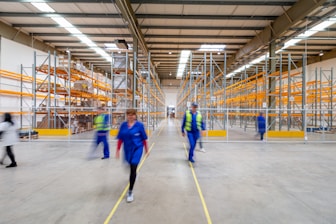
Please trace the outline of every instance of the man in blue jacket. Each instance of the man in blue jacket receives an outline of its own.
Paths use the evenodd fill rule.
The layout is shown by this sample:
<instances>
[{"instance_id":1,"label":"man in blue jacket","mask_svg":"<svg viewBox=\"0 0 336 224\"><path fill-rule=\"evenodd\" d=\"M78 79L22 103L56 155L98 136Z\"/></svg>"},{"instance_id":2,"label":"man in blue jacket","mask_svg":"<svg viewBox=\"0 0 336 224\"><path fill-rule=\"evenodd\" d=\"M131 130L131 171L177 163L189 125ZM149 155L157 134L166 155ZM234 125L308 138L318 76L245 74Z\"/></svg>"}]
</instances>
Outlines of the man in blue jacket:
<instances>
[{"instance_id":1,"label":"man in blue jacket","mask_svg":"<svg viewBox=\"0 0 336 224\"><path fill-rule=\"evenodd\" d=\"M191 108L190 110L187 110L183 118L182 125L181 129L183 138L185 136L185 132L186 130L190 146L188 160L193 163L195 162L193 158L194 152L196 146L197 140L200 136L200 130L204 131L205 127L201 113L197 111L198 106L197 103L192 103Z\"/></svg>"},{"instance_id":2,"label":"man in blue jacket","mask_svg":"<svg viewBox=\"0 0 336 224\"><path fill-rule=\"evenodd\" d=\"M263 141L264 141L264 134L266 130L266 122L262 112L260 112L259 116L257 117L258 131L259 135L260 133L260 140Z\"/></svg>"}]
</instances>

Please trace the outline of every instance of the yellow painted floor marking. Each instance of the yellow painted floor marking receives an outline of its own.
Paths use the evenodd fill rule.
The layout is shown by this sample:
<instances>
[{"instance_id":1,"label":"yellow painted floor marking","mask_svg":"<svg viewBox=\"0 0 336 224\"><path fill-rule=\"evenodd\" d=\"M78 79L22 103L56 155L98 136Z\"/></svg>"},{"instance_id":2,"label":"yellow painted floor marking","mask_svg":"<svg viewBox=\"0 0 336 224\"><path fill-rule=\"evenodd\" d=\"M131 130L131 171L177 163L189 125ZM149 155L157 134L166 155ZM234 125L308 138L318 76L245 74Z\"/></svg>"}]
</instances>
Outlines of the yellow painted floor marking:
<instances>
[{"instance_id":1,"label":"yellow painted floor marking","mask_svg":"<svg viewBox=\"0 0 336 224\"><path fill-rule=\"evenodd\" d=\"M127 192L129 188L129 182L126 187L124 189L121 195L111 211L108 216L104 222L104 224L108 224L112 218L120 204L123 199L124 199ZM147 157L148 156L145 156L140 163L137 169L137 171L138 173L141 168L143 164ZM150 146L149 153L150 153L155 143L152 143L151 148Z\"/></svg>"},{"instance_id":2,"label":"yellow painted floor marking","mask_svg":"<svg viewBox=\"0 0 336 224\"><path fill-rule=\"evenodd\" d=\"M208 224L212 224L212 221L210 216L208 210L206 203L204 199L203 194L200 187L193 165L190 161L189 164L189 165L191 169L196 186L200 197L203 208L207 221ZM184 147L187 157L188 159L188 152L185 143L183 143Z\"/></svg>"}]
</instances>

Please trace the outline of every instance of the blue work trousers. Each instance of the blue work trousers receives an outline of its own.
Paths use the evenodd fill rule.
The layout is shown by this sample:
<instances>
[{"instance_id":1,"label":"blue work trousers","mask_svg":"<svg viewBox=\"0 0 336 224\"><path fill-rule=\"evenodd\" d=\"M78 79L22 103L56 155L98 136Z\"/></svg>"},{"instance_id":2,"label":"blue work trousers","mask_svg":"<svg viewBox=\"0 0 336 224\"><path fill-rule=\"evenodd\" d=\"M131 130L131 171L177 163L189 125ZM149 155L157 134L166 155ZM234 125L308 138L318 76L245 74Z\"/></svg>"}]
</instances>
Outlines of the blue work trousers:
<instances>
[{"instance_id":1,"label":"blue work trousers","mask_svg":"<svg viewBox=\"0 0 336 224\"><path fill-rule=\"evenodd\" d=\"M96 135L96 147L98 147L100 143L103 143L104 147L104 156L105 158L109 158L110 154L109 156L109 145L107 139L108 132L97 132Z\"/></svg>"},{"instance_id":2,"label":"blue work trousers","mask_svg":"<svg viewBox=\"0 0 336 224\"><path fill-rule=\"evenodd\" d=\"M198 131L196 132L187 132L187 134L190 146L189 152L189 156L188 160L193 159L195 147L196 147L196 144L199 137L199 133Z\"/></svg>"}]
</instances>

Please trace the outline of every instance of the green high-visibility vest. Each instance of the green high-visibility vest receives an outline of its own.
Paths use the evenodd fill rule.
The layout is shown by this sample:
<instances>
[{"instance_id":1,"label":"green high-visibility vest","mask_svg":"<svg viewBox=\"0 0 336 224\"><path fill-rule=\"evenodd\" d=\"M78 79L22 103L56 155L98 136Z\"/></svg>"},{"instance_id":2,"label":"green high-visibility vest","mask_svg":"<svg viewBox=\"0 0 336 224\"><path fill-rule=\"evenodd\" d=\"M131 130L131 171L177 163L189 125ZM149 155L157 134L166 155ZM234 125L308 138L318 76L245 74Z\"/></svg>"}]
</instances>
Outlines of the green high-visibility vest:
<instances>
[{"instance_id":1,"label":"green high-visibility vest","mask_svg":"<svg viewBox=\"0 0 336 224\"><path fill-rule=\"evenodd\" d=\"M101 131L105 131L109 130L109 125L107 124L105 124L105 115L103 114L98 115L94 120L94 123L96 127L96 130Z\"/></svg>"},{"instance_id":2,"label":"green high-visibility vest","mask_svg":"<svg viewBox=\"0 0 336 224\"><path fill-rule=\"evenodd\" d=\"M188 111L187 109L186 113L186 117L185 130L187 131L191 131L192 121L192 114L189 109ZM197 111L196 117L196 121L198 130L201 130L202 120L202 115L198 112Z\"/></svg>"}]
</instances>

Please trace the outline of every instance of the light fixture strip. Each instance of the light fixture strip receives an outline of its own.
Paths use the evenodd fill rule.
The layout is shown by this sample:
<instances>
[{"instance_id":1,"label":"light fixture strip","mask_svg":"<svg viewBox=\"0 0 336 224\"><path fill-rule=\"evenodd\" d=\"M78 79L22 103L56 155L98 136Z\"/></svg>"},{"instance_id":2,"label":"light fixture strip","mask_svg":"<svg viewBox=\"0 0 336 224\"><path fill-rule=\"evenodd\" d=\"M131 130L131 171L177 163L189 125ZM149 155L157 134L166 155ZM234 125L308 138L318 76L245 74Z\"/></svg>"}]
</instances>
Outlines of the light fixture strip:
<instances>
[{"instance_id":1,"label":"light fixture strip","mask_svg":"<svg viewBox=\"0 0 336 224\"><path fill-rule=\"evenodd\" d=\"M178 68L176 77L177 79L182 78L183 74L184 71L191 52L190 50L182 50L181 53L179 62L179 66Z\"/></svg>"},{"instance_id":2,"label":"light fixture strip","mask_svg":"<svg viewBox=\"0 0 336 224\"><path fill-rule=\"evenodd\" d=\"M58 14L53 14L49 17L74 36L80 40L89 47L93 49L100 55L105 59L110 62L112 62L112 58L111 57L106 51L99 47L91 40L84 34L79 30L63 17L59 16L56 15ZM47 3L36 3L32 2L31 4L38 9L43 12L55 12L55 10L50 7Z\"/></svg>"},{"instance_id":3,"label":"light fixture strip","mask_svg":"<svg viewBox=\"0 0 336 224\"><path fill-rule=\"evenodd\" d=\"M286 42L282 48L276 51L276 53L278 53L283 50L291 46L293 46L304 39L306 39L311 36L320 31L322 31L328 27L335 24L336 22L336 17L334 16L327 20L320 23L311 28ZM231 77L247 68L251 67L251 66L260 62L264 60L268 57L269 53L268 53L264 55L256 59L255 59L246 65L239 68L233 71L226 76L226 78L227 78Z\"/></svg>"}]
</instances>

